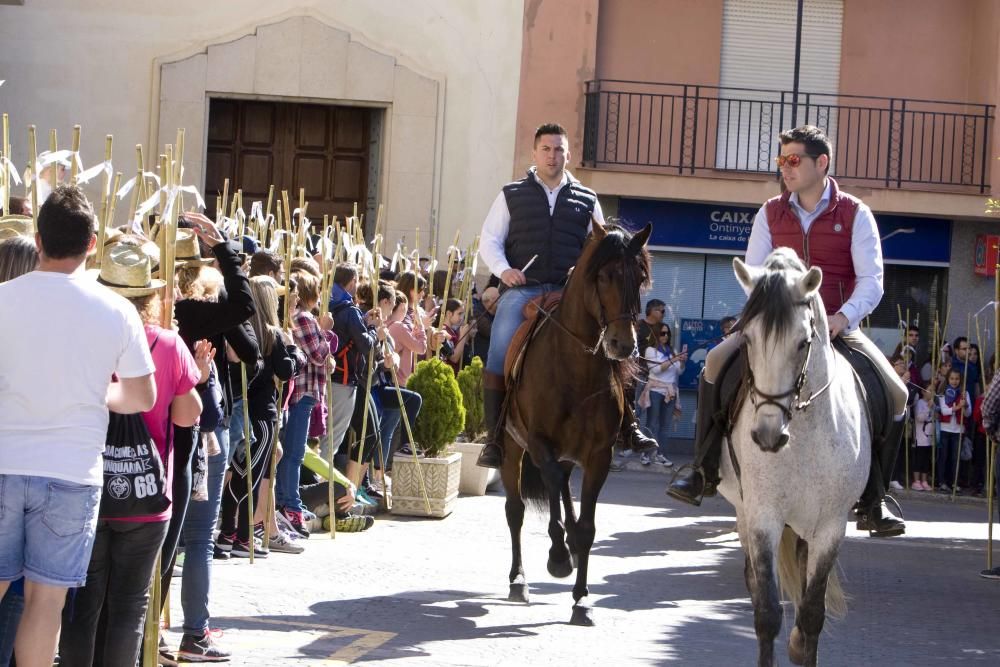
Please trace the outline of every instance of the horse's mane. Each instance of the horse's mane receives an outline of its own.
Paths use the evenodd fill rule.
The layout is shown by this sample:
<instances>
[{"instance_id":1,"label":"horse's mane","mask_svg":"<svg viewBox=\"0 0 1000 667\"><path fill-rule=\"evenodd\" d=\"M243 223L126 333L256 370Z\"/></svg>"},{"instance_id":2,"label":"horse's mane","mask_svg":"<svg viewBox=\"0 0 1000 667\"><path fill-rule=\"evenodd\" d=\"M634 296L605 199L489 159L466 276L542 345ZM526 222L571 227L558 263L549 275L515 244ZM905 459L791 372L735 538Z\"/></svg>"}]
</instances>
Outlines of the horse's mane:
<instances>
[{"instance_id":1,"label":"horse's mane","mask_svg":"<svg viewBox=\"0 0 1000 667\"><path fill-rule=\"evenodd\" d=\"M796 322L795 311L796 306L802 305L797 296L789 286L785 275L786 271L806 272L806 268L793 252L783 252L779 249L769 256L763 267L765 272L752 291L745 305L736 329L741 330L754 319L760 317L765 337L783 336L789 332Z\"/></svg>"}]
</instances>

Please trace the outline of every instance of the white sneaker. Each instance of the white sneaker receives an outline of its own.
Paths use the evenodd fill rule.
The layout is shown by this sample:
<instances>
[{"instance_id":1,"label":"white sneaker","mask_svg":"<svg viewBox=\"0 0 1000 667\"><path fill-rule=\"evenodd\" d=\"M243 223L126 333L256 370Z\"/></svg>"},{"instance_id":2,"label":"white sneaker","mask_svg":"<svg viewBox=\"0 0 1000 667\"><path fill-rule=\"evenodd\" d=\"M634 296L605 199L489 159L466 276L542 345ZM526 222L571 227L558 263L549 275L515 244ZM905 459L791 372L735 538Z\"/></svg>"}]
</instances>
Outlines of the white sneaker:
<instances>
[{"instance_id":1,"label":"white sneaker","mask_svg":"<svg viewBox=\"0 0 1000 667\"><path fill-rule=\"evenodd\" d=\"M651 464L652 463L652 459L647 454L643 453L640 457L640 461L643 466L647 466Z\"/></svg>"},{"instance_id":2,"label":"white sneaker","mask_svg":"<svg viewBox=\"0 0 1000 667\"><path fill-rule=\"evenodd\" d=\"M277 534L270 537L269 550L274 552L283 553L299 554L305 551L303 546L292 541L287 534L279 530Z\"/></svg>"},{"instance_id":3,"label":"white sneaker","mask_svg":"<svg viewBox=\"0 0 1000 667\"><path fill-rule=\"evenodd\" d=\"M900 491L904 488L900 483L895 480L891 480L893 481L890 481L890 488L896 491Z\"/></svg>"},{"instance_id":4,"label":"white sneaker","mask_svg":"<svg viewBox=\"0 0 1000 667\"><path fill-rule=\"evenodd\" d=\"M674 463L658 452L655 456L655 462L662 465L666 467L672 467Z\"/></svg>"}]
</instances>

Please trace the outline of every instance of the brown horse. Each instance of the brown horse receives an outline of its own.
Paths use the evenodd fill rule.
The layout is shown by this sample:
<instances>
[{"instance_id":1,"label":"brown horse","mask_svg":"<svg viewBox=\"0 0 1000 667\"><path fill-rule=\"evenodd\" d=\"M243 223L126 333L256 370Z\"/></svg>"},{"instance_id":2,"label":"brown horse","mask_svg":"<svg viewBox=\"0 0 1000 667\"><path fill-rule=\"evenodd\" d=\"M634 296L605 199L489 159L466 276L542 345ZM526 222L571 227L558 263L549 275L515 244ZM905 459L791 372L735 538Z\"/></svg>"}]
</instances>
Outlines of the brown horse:
<instances>
[{"instance_id":1,"label":"brown horse","mask_svg":"<svg viewBox=\"0 0 1000 667\"><path fill-rule=\"evenodd\" d=\"M640 288L649 283L650 264L645 245L652 228L648 225L634 236L619 228L606 228L596 222L565 288L560 305L553 311L541 311L539 328L525 351L516 379L509 382L505 424L500 435L506 454L501 472L506 494L506 515L512 541L509 600L528 603L528 589L522 565L520 534L527 500L550 511L549 534L552 541L546 569L555 577L568 577L577 566L572 624L593 625L592 609L588 602L587 576L589 555L594 539L596 501L608 474L614 444L630 411L626 407L626 387L637 342L634 326L640 307ZM576 516L568 480L575 464L583 468L580 516Z\"/></svg>"}]
</instances>

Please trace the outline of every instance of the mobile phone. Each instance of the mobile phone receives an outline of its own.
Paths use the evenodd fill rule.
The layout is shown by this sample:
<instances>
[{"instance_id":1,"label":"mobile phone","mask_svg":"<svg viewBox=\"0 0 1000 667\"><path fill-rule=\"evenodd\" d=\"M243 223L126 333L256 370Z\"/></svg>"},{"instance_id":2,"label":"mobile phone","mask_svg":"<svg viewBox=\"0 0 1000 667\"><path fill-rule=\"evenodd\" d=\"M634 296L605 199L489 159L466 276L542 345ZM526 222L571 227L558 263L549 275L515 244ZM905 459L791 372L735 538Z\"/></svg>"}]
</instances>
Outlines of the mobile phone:
<instances>
[{"instance_id":1,"label":"mobile phone","mask_svg":"<svg viewBox=\"0 0 1000 667\"><path fill-rule=\"evenodd\" d=\"M683 345L682 346L682 354L686 354L688 350L688 346L689 345L685 344Z\"/></svg>"}]
</instances>

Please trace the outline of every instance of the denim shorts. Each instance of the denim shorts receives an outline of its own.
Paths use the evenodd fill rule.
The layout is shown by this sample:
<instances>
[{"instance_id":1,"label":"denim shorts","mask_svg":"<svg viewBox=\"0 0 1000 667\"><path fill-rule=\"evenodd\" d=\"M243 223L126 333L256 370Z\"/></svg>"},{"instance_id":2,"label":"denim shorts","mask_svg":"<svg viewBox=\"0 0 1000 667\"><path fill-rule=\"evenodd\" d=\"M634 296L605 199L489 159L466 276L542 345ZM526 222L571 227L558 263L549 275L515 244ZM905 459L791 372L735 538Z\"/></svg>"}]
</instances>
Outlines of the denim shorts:
<instances>
[{"instance_id":1,"label":"denim shorts","mask_svg":"<svg viewBox=\"0 0 1000 667\"><path fill-rule=\"evenodd\" d=\"M0 581L11 581L23 576L30 581L65 588L84 586L95 537L101 488L46 477L0 474Z\"/></svg>"}]
</instances>

